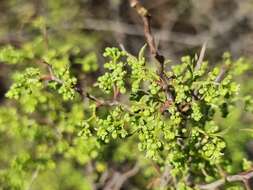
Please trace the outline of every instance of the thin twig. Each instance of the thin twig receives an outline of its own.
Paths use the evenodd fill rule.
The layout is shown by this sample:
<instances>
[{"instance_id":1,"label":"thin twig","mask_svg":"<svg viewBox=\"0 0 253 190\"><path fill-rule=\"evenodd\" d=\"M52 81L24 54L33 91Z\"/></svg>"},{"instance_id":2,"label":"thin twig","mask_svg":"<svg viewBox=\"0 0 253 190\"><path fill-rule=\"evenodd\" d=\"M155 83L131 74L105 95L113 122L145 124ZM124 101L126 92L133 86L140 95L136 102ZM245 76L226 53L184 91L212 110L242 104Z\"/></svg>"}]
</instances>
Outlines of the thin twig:
<instances>
[{"instance_id":1,"label":"thin twig","mask_svg":"<svg viewBox=\"0 0 253 190\"><path fill-rule=\"evenodd\" d=\"M152 34L151 26L150 21L151 23L151 15L145 7L143 7L139 0L129 0L130 4L131 7L135 9L138 14L141 18L143 22L144 30L144 34L151 53L153 56L158 62L158 67L157 71L159 76L160 76L161 82L161 86L164 90L167 96L167 99L171 101L174 101L175 97L174 99L173 93L172 93L170 88L168 79L166 76L164 71L165 57L161 54L160 53L157 48L154 37Z\"/></svg>"},{"instance_id":2,"label":"thin twig","mask_svg":"<svg viewBox=\"0 0 253 190\"><path fill-rule=\"evenodd\" d=\"M208 42L204 42L204 44L202 46L200 54L197 62L195 68L195 70L199 70L200 69L204 59L206 49L207 43Z\"/></svg>"},{"instance_id":3,"label":"thin twig","mask_svg":"<svg viewBox=\"0 0 253 190\"><path fill-rule=\"evenodd\" d=\"M226 65L224 65L221 69L220 73L219 74L216 78L215 81L216 83L220 83L224 78L228 71L229 67Z\"/></svg>"},{"instance_id":4,"label":"thin twig","mask_svg":"<svg viewBox=\"0 0 253 190\"><path fill-rule=\"evenodd\" d=\"M125 181L126 181L130 178L136 175L138 172L140 168L138 163L136 163L134 167L121 175L122 176L118 179L114 189L116 190L120 190Z\"/></svg>"},{"instance_id":5,"label":"thin twig","mask_svg":"<svg viewBox=\"0 0 253 190\"><path fill-rule=\"evenodd\" d=\"M29 184L27 188L27 190L31 190L32 188L32 186L39 173L40 169L39 171L39 168L36 168L36 169L33 173Z\"/></svg>"},{"instance_id":6,"label":"thin twig","mask_svg":"<svg viewBox=\"0 0 253 190\"><path fill-rule=\"evenodd\" d=\"M164 72L164 63L165 59L163 55L159 53L159 52L156 45L155 40L152 34L151 26L150 22L151 20L151 16L147 9L141 5L141 3L137 0L129 0L131 7L133 7L142 19L144 26L144 34L148 45L151 53L154 57L159 63L158 70L158 72L161 78L163 78Z\"/></svg>"},{"instance_id":7,"label":"thin twig","mask_svg":"<svg viewBox=\"0 0 253 190\"><path fill-rule=\"evenodd\" d=\"M121 173L117 171L115 172L114 173L110 181L105 185L104 190L120 190L124 183L130 178L136 175L138 172L140 168L138 163L136 163L133 168L132 168L124 173Z\"/></svg>"},{"instance_id":8,"label":"thin twig","mask_svg":"<svg viewBox=\"0 0 253 190\"><path fill-rule=\"evenodd\" d=\"M243 182L247 190L251 190L251 188L249 184L249 181L252 177L253 179L253 170L250 170L250 171L237 174L233 175L227 176L223 179L220 179L216 181L209 184L202 185L198 185L197 187L202 190L211 190L216 189L221 186L225 185L226 182Z\"/></svg>"},{"instance_id":9,"label":"thin twig","mask_svg":"<svg viewBox=\"0 0 253 190\"><path fill-rule=\"evenodd\" d=\"M93 190L97 190L97 187L95 183L94 182L94 177L93 175L94 171L94 167L92 162L91 161L87 163L85 170L87 173L87 177L92 189Z\"/></svg>"},{"instance_id":10,"label":"thin twig","mask_svg":"<svg viewBox=\"0 0 253 190\"><path fill-rule=\"evenodd\" d=\"M104 172L103 173L100 177L98 183L95 185L99 188L103 187L109 177L109 173L110 175L109 170L107 170Z\"/></svg>"},{"instance_id":11,"label":"thin twig","mask_svg":"<svg viewBox=\"0 0 253 190\"><path fill-rule=\"evenodd\" d=\"M126 105L121 103L119 101L118 102L115 94L115 98L114 96L113 100L106 100L100 99L94 96L87 92L85 93L83 90L83 89L76 85L72 88L83 98L81 99L87 98L90 100L95 102L96 103L96 107L107 106L111 107L114 106L119 106L125 109L126 111L131 112L130 108ZM41 77L41 80L44 81L54 81L62 85L63 83L64 85L64 81L58 78L54 73L51 65L44 61L39 61L39 63L42 63L46 65L49 71L49 75L45 75ZM118 93L117 96L119 95Z\"/></svg>"},{"instance_id":12,"label":"thin twig","mask_svg":"<svg viewBox=\"0 0 253 190\"><path fill-rule=\"evenodd\" d=\"M171 179L170 171L170 167L167 165L166 165L163 173L160 179L160 189L165 189L168 185L168 184Z\"/></svg>"}]
</instances>

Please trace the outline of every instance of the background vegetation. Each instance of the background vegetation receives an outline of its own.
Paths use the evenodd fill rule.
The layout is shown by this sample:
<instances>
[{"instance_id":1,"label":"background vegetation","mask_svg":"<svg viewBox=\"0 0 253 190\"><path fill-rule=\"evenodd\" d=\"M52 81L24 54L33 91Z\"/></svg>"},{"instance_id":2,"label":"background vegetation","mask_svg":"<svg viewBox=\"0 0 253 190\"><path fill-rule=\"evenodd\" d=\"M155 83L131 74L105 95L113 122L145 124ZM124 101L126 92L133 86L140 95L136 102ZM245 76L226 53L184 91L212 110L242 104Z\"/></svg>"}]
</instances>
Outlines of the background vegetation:
<instances>
[{"instance_id":1,"label":"background vegetation","mask_svg":"<svg viewBox=\"0 0 253 190\"><path fill-rule=\"evenodd\" d=\"M68 190L111 189L214 189L214 187L200 186L224 179L228 176L237 175L242 178L242 171L252 172L251 162L253 154L252 127L252 102L251 98L253 87L252 81L253 23L253 4L251 0L170 0L140 1L149 11L152 16L151 23L156 46L165 57L165 69L169 77L171 69L178 80L180 75L192 71L207 40L205 59L209 62L205 71L211 73L205 81L209 82L218 77L221 70L216 71L216 66L221 69L225 65L235 65L229 72L233 78L223 85L230 97L223 96L221 89L216 95L220 98L214 100L215 89L202 107L216 104L222 108L210 117L215 123L208 123L208 139L218 139L207 150L217 151L214 164L209 157L194 155L196 165L189 165L185 159L166 158L167 155L181 155L185 151L164 152L155 141L145 141L132 130L151 122L151 126L160 126L157 111L147 110L161 106L152 97L164 98L160 91L155 69L157 62L149 52L149 47L143 46L146 42L141 18L126 0L42 0L1 0L0 5L0 138L0 189ZM251 189L250 181L238 180L239 182L228 183L221 181L220 189ZM179 106L189 95L180 91L181 81L175 81L175 93L181 95L177 100ZM139 119L126 114L129 110L125 105L130 106L131 110L143 108L139 117L143 119L145 124L141 125ZM204 114L189 108L192 112L187 113L195 121ZM130 122L133 127L125 131L120 122ZM104 129L96 132L85 129L97 125ZM152 93L148 98L133 87ZM186 77L187 85L195 89L192 81ZM139 86L138 79L150 82ZM171 128L163 131L173 131L168 138L176 131ZM148 72L143 72L144 62ZM105 47L117 47L120 49L109 49ZM166 110L168 105L164 104L162 110ZM157 116L148 120L149 115ZM155 143L159 148L150 146ZM205 86L209 90L214 86ZM172 146L172 141L165 142ZM239 88L233 82L240 84ZM165 160L169 161L170 168ZM94 116L95 111L99 117Z\"/></svg>"}]
</instances>

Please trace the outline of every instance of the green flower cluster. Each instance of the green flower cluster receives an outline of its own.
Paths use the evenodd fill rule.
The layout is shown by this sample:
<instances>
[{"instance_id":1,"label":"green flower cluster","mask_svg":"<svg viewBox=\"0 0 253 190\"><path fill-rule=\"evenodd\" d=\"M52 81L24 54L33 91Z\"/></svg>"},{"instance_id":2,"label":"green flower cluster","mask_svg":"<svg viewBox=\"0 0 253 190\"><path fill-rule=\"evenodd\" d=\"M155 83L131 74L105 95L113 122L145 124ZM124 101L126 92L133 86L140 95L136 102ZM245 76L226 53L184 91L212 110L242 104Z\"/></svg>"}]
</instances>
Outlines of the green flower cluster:
<instances>
[{"instance_id":1,"label":"green flower cluster","mask_svg":"<svg viewBox=\"0 0 253 190\"><path fill-rule=\"evenodd\" d=\"M107 72L102 76L98 78L98 82L97 85L107 93L110 93L113 89L114 88L118 88L122 94L126 92L125 83L125 78L126 72L124 69L125 63L120 60L121 58L121 56L125 55L125 52L120 50L116 48L106 48L104 55L104 57L109 57L111 60L109 62L105 63L104 67L110 71L108 72Z\"/></svg>"},{"instance_id":2,"label":"green flower cluster","mask_svg":"<svg viewBox=\"0 0 253 190\"><path fill-rule=\"evenodd\" d=\"M207 67L208 63L204 61L198 69L195 68L196 60L188 56L182 58L182 64L173 66L170 71L165 74L168 80L168 89L163 91L160 78L152 69L147 67L145 59L143 57L143 48L141 51L138 58L114 48L112 49L107 49L105 54L111 56L114 61L106 64L104 68L110 68L111 72L106 74L99 78L100 83L100 88L104 90L111 90L115 84L116 79L124 81L123 75L127 75L131 76L130 85L132 88L128 90L130 94L128 120L124 119L126 110L122 106L114 108L112 112L108 112L106 119L99 118L94 127L95 134L105 142L109 143L111 138L115 139L137 134L139 141L138 146L140 151L144 151L147 158L152 159L162 165L170 165L172 174L176 177L184 178L190 173L197 173L199 178L206 178L206 174L211 175L218 172L218 166L223 165L225 170L229 159L225 160L225 152L226 144L223 138L219 135L220 127L214 122L217 115L225 118L234 105L239 89L239 85L233 82L233 75L227 73L237 67L238 61L233 62L229 54L224 54L223 65L220 70L218 66L211 70ZM120 58L123 59L126 57L127 63L116 63ZM124 71L122 75L115 74L115 70ZM124 69L124 66L129 66L130 70ZM167 98L173 96L172 100Z\"/></svg>"},{"instance_id":3,"label":"green flower cluster","mask_svg":"<svg viewBox=\"0 0 253 190\"><path fill-rule=\"evenodd\" d=\"M6 95L6 97L17 100L24 106L25 111L29 112L33 112L38 104L46 101L46 97L40 96L40 91L42 90L43 86L40 80L40 70L36 68L28 68L23 72L25 73L18 73L14 75L14 79L15 83L12 85L10 89Z\"/></svg>"},{"instance_id":4,"label":"green flower cluster","mask_svg":"<svg viewBox=\"0 0 253 190\"><path fill-rule=\"evenodd\" d=\"M189 174L194 184L208 182L220 177L219 170L229 171L229 157L226 153L227 143L221 135L221 127L217 121L227 117L235 105L240 88L238 84L234 82L234 78L248 68L244 68L237 72L238 65L242 65L243 60L232 61L231 56L225 53L220 67L208 68L208 63L204 61L200 66L196 67L198 60L187 56L183 57L180 65L171 66L170 70L164 72L162 77L152 68L144 57L145 45L137 57L117 48L106 48L104 56L110 60L103 65L107 72L98 78L96 85L106 94L121 92L122 96L113 97L106 100L87 95L88 101L83 97L76 98L75 94L80 93L77 88L77 77L72 76L72 69L71 64L82 64L83 72L94 72L97 68L95 54L89 54L83 58L77 53L71 62L66 52L72 51L70 46L56 50L52 48L44 52L40 59L42 63L38 68L30 67L12 76L14 82L6 94L7 98L16 100L18 109L10 109L7 114L0 110L4 117L0 117L0 132L5 132L10 137L20 139L24 137L30 142L34 141L33 146L25 146L23 151L18 152L9 168L3 169L0 173L1 178L8 182L11 188L18 189L28 185L24 183L26 176L25 170L53 170L56 166L58 160L70 160L74 163L81 166L92 163L96 166L97 177L101 175L109 164L108 160L113 158L112 163L122 163L128 161L145 160L143 165L147 166L147 176L152 177L154 172L150 174L150 160L163 170L166 166L170 168L170 173L177 184L170 188L193 189L195 185L188 185ZM2 60L12 63L21 61L21 57L14 55L17 50L9 48L1 50ZM127 148L137 148L145 157L134 155L125 150ZM243 98L246 109L250 110L252 102L250 96ZM117 155L110 157L112 146ZM251 164L245 161L242 167L247 168ZM34 55L40 57L39 53L35 50ZM19 175L12 180L10 175ZM18 118L12 119L17 112ZM6 183L0 180L0 185ZM7 122L11 127L6 127Z\"/></svg>"},{"instance_id":5,"label":"green flower cluster","mask_svg":"<svg viewBox=\"0 0 253 190\"><path fill-rule=\"evenodd\" d=\"M9 46L2 48L0 51L0 61L3 62L11 64L16 64L24 61L25 57L26 57L24 53L24 52L17 50L11 46Z\"/></svg>"}]
</instances>

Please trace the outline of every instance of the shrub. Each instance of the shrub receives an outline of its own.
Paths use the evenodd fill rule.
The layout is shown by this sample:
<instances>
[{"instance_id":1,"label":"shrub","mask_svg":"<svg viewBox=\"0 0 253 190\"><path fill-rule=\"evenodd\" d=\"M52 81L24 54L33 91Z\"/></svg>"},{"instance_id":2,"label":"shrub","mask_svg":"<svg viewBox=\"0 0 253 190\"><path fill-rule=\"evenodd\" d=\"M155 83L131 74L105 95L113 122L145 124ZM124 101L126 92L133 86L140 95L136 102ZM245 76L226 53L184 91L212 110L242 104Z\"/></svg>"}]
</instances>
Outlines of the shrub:
<instances>
[{"instance_id":1,"label":"shrub","mask_svg":"<svg viewBox=\"0 0 253 190\"><path fill-rule=\"evenodd\" d=\"M135 187L141 189L148 187L155 189L213 189L223 185L228 189L240 189L244 185L249 189L249 180L252 175L252 163L245 158L240 168L246 172L234 174L238 169L232 159L230 150L222 133L226 130L220 125L230 113L237 109L238 103L244 102L246 108L251 109L252 100L250 96L240 95L241 91L235 79L250 68L250 62L246 59L233 60L229 53L224 53L222 63L214 67L210 66L204 59L206 44L203 45L200 55L195 57L187 56L182 57L180 64L173 65L158 52L149 26L150 16L146 9L140 5L138 1L132 1L132 5L140 15L144 22L145 32L147 42L136 56L125 50L117 48L106 48L104 54L106 61L104 65L105 73L99 77L94 85L88 85L79 79L82 73L90 74L98 69L96 53L91 52L83 56L74 45L69 45L56 47L47 42L45 36L25 44L18 48L8 45L0 50L0 60L16 70L12 74L13 83L5 96L9 99L0 109L0 133L3 140L16 142L1 151L2 156L0 160L7 164L0 171L0 183L1 189L35 189L53 188L48 184L44 184L40 181L50 181L50 176L56 176L55 167L61 171L63 179L68 179L64 188L85 189L120 189L126 181L131 177L135 176L132 183L125 184L127 188ZM145 56L147 45L155 59L150 61ZM77 72L74 67L81 64L82 72ZM82 168L85 168L86 179L82 178ZM33 182L39 174L41 180ZM54 182L60 185L61 177ZM44 32L43 23L38 25ZM239 180L243 184L233 184Z\"/></svg>"}]
</instances>

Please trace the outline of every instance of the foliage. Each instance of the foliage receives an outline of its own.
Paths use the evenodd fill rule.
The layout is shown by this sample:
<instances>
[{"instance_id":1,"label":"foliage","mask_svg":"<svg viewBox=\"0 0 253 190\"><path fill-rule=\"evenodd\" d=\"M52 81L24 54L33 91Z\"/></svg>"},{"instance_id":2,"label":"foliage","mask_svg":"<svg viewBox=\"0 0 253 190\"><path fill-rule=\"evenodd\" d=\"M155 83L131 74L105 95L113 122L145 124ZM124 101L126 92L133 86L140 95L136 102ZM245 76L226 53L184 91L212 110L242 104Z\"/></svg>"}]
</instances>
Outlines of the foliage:
<instances>
[{"instance_id":1,"label":"foliage","mask_svg":"<svg viewBox=\"0 0 253 190\"><path fill-rule=\"evenodd\" d=\"M139 52L137 56L115 47L106 47L103 55L105 60L104 68L99 67L100 56L92 49L96 40L89 36L78 39L74 36L62 34L59 30L50 36L47 32L47 28L65 21L75 18L75 14L70 14L68 19L64 15L70 12L68 5L63 7L61 1L49 1L50 16L48 20L38 16L27 28L38 33L29 40L15 47L8 44L0 49L0 60L10 73L12 82L0 108L0 190L43 189L73 189L82 190L107 187L114 176L122 176L112 185L124 186L116 183L123 179L125 189L162 189L163 176L169 172L168 181L164 189L177 189L181 190L200 189L200 184L207 184L231 174L252 170L252 164L241 147L252 137L250 130L253 100L250 95L252 85L245 74L252 69L251 61L245 58L233 59L229 53L224 53L222 61L214 65L202 60L200 67L196 66L200 58L187 55L181 58L181 64L167 65L163 77L156 71L155 64L146 57L146 44ZM225 184L225 189L243 189L243 184ZM78 6L69 2L75 13L78 12ZM138 171L132 175L125 177L131 171ZM243 79L242 86L237 83ZM100 75L94 82L94 76ZM239 132L238 138L233 138Z\"/></svg>"},{"instance_id":2,"label":"foliage","mask_svg":"<svg viewBox=\"0 0 253 190\"><path fill-rule=\"evenodd\" d=\"M188 188L187 176L191 173L193 184L207 182L219 178L221 169L225 172L230 172L232 163L229 158L229 150L226 150L226 142L221 134L221 129L216 118L226 118L235 107L238 100L239 86L233 79L238 74L238 65L242 64L243 60L232 61L228 53L224 54L223 64L228 70L226 75L222 76L224 67L215 67L209 70L207 61L203 63L197 71L194 66L197 60L187 56L182 58L182 64L172 66L170 71L166 72L166 76L169 80L169 91L165 91L161 85L161 81L154 68L149 66L144 56L145 45L137 57L116 48L106 48L104 56L110 60L103 66L109 71L98 78L97 86L106 93L114 95L113 99L107 105L94 100L82 104L84 98L78 92L76 84L77 79L71 75L70 64L65 56L58 50L48 50L42 56L41 66L27 68L23 71L14 73L13 78L14 82L5 96L16 101L16 108L1 108L1 134L8 134L9 138L19 139L24 137L29 141L33 142L33 146L23 145L21 150L14 154L9 166L1 171L2 178L1 182L3 189L21 189L28 185L26 181L29 171L37 170L44 171L55 167L59 156L63 159L70 159L81 165L85 165L91 161L96 163L98 173L102 172L108 167L107 158L104 154L108 151L107 146L115 146L117 156L115 162L121 162L129 159L133 161L139 158L119 149L120 147L124 148L126 142L130 147L137 142L136 147L147 157L142 159L152 160L162 169L169 165L171 174L178 182L178 189ZM20 56L24 50L7 47L1 50L2 62L20 64L17 60L21 61L26 55ZM125 92L128 99L121 103L119 101ZM249 168L250 163L244 160L243 169ZM173 95L174 99L168 99L169 92ZM247 104L251 102L248 95L246 99ZM104 105L107 109L103 109Z\"/></svg>"}]
</instances>

